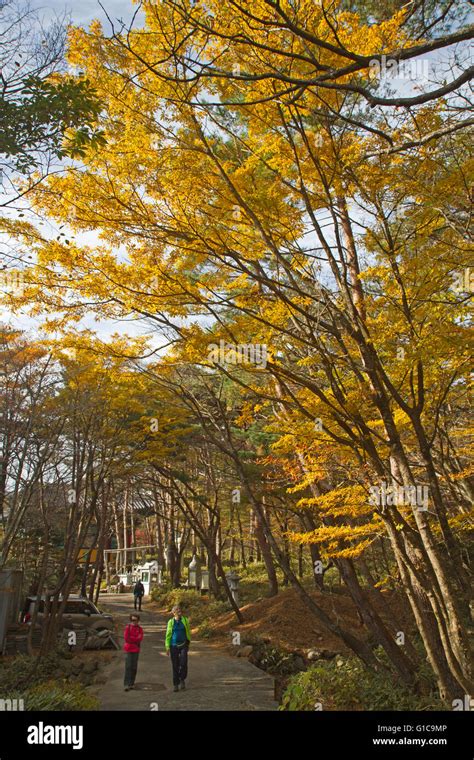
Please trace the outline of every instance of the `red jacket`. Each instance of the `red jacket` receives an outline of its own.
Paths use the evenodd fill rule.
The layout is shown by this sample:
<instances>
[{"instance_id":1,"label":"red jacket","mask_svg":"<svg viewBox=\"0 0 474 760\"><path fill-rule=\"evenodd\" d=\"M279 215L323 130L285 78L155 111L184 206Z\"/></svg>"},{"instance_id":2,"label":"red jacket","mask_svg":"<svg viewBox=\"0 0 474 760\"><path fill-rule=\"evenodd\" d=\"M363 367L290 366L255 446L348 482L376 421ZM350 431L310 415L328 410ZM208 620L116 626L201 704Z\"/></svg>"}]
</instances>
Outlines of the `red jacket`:
<instances>
[{"instance_id":1,"label":"red jacket","mask_svg":"<svg viewBox=\"0 0 474 760\"><path fill-rule=\"evenodd\" d=\"M140 625L136 625L128 624L124 631L124 637L125 643L123 648L125 652L135 652L135 653L140 651L140 644L143 638L143 630Z\"/></svg>"}]
</instances>

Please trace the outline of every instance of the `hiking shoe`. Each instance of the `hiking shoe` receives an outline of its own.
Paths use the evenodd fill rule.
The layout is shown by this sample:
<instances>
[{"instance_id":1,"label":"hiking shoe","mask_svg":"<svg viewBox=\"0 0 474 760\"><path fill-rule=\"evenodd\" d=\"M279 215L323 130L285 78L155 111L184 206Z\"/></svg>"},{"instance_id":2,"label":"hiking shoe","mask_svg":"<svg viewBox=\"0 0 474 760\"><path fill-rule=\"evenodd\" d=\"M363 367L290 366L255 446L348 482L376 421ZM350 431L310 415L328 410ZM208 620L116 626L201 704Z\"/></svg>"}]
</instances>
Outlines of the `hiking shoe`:
<instances>
[{"instance_id":1,"label":"hiking shoe","mask_svg":"<svg viewBox=\"0 0 474 760\"><path fill-rule=\"evenodd\" d=\"M174 687L173 691L176 692L180 691L179 690L179 686L174 686Z\"/></svg>"},{"instance_id":2,"label":"hiking shoe","mask_svg":"<svg viewBox=\"0 0 474 760\"><path fill-rule=\"evenodd\" d=\"M130 689L130 687L126 686L128 687L124 687L124 691L128 692Z\"/></svg>"},{"instance_id":3,"label":"hiking shoe","mask_svg":"<svg viewBox=\"0 0 474 760\"><path fill-rule=\"evenodd\" d=\"M185 690L186 688L185 683L186 682L182 681L180 686L181 690Z\"/></svg>"}]
</instances>

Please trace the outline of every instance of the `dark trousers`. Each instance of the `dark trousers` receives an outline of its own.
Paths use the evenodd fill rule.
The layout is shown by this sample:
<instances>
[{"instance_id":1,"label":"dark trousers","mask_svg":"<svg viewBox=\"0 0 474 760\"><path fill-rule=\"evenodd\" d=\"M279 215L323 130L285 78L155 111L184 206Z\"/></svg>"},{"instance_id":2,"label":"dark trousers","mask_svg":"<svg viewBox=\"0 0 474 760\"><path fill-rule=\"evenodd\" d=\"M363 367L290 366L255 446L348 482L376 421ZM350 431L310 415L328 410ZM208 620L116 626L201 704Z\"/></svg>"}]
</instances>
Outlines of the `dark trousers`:
<instances>
[{"instance_id":1,"label":"dark trousers","mask_svg":"<svg viewBox=\"0 0 474 760\"><path fill-rule=\"evenodd\" d=\"M135 611L137 608L137 604L138 606L138 610L141 611L142 601L142 596L140 595L135 595L134 598L134 605Z\"/></svg>"},{"instance_id":2,"label":"dark trousers","mask_svg":"<svg viewBox=\"0 0 474 760\"><path fill-rule=\"evenodd\" d=\"M170 656L172 664L173 674L173 682L174 686L177 686L186 679L187 675L188 657L188 645L186 643L183 647L170 646Z\"/></svg>"},{"instance_id":3,"label":"dark trousers","mask_svg":"<svg viewBox=\"0 0 474 760\"><path fill-rule=\"evenodd\" d=\"M129 687L134 685L137 672L139 652L126 652L125 661L125 667L124 686Z\"/></svg>"}]
</instances>

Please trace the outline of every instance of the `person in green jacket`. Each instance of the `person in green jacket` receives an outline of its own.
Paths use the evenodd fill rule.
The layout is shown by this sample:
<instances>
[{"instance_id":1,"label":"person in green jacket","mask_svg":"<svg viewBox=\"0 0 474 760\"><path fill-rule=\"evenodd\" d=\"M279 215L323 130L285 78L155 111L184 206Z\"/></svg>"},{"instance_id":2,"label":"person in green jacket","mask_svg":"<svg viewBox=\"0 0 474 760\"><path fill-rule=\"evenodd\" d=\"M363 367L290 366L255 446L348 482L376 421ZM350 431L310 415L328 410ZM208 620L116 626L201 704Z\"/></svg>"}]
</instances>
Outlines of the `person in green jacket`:
<instances>
[{"instance_id":1,"label":"person in green jacket","mask_svg":"<svg viewBox=\"0 0 474 760\"><path fill-rule=\"evenodd\" d=\"M191 638L189 622L188 618L182 614L182 611L179 605L175 605L172 610L173 617L168 620L165 641L165 646L167 654L171 659L172 666L174 691L185 690L185 680L187 676L188 660L188 654Z\"/></svg>"}]
</instances>

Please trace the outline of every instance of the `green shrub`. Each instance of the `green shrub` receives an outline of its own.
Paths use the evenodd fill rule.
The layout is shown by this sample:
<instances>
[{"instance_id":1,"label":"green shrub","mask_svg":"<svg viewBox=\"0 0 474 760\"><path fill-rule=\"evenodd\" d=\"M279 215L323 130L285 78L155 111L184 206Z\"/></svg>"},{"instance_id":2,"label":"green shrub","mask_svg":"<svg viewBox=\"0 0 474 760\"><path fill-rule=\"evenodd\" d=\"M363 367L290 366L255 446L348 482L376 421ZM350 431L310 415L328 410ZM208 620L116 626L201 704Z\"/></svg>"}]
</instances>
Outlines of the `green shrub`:
<instances>
[{"instance_id":1,"label":"green shrub","mask_svg":"<svg viewBox=\"0 0 474 760\"><path fill-rule=\"evenodd\" d=\"M212 637L214 632L212 626L211 622L206 618L198 627L198 637L202 639L208 639Z\"/></svg>"},{"instance_id":2,"label":"green shrub","mask_svg":"<svg viewBox=\"0 0 474 760\"><path fill-rule=\"evenodd\" d=\"M5 662L0 665L0 681L2 685L2 690L7 691L13 691L19 689L30 688L51 678L54 671L60 669L63 659L62 653L59 649L40 658L39 661L34 658L27 655L19 655Z\"/></svg>"},{"instance_id":3,"label":"green shrub","mask_svg":"<svg viewBox=\"0 0 474 760\"><path fill-rule=\"evenodd\" d=\"M386 671L375 672L368 669L356 658L346 658L336 657L333 661L318 663L306 671L291 677L282 699L279 710L296 711L310 711L318 709L329 710L391 710L398 711L421 710L441 710L446 709L433 688L431 693L421 696L400 683Z\"/></svg>"},{"instance_id":4,"label":"green shrub","mask_svg":"<svg viewBox=\"0 0 474 760\"><path fill-rule=\"evenodd\" d=\"M151 590L150 596L152 600L163 606L166 604L167 606L167 597L169 593L170 593L172 589L169 585L163 585L155 587Z\"/></svg>"},{"instance_id":5,"label":"green shrub","mask_svg":"<svg viewBox=\"0 0 474 760\"><path fill-rule=\"evenodd\" d=\"M100 705L98 699L86 691L85 687L78 683L67 683L57 680L51 679L24 691L13 691L7 694L6 699L24 699L25 711L87 711L98 710Z\"/></svg>"},{"instance_id":6,"label":"green shrub","mask_svg":"<svg viewBox=\"0 0 474 760\"><path fill-rule=\"evenodd\" d=\"M27 692L26 697L26 707L28 711L38 710L42 711L53 710L86 711L98 710L100 705L98 699L87 691L84 686L78 683L64 683L53 680L40 684Z\"/></svg>"},{"instance_id":7,"label":"green shrub","mask_svg":"<svg viewBox=\"0 0 474 760\"><path fill-rule=\"evenodd\" d=\"M163 589L161 588L152 590L152 599L157 602L160 606L167 609L171 615L171 608L176 604L180 604L184 614L190 618L190 622L192 627L204 625L203 631L209 630L202 635L200 630L198 635L209 637L211 634L212 619L228 611L230 607L226 601L218 600L201 595L198 591L190 589Z\"/></svg>"},{"instance_id":8,"label":"green shrub","mask_svg":"<svg viewBox=\"0 0 474 760\"><path fill-rule=\"evenodd\" d=\"M190 609L201 606L207 602L206 598L201 596L199 592L195 590L189 589L155 588L151 592L152 599L164 607L168 608L170 612L174 605L181 604L183 611L187 613Z\"/></svg>"},{"instance_id":9,"label":"green shrub","mask_svg":"<svg viewBox=\"0 0 474 760\"><path fill-rule=\"evenodd\" d=\"M11 699L24 699L25 709L29 711L38 710L72 710L76 711L87 710L95 710L99 708L99 702L85 688L83 684L72 681L68 682L57 678L57 673L62 671L65 659L69 660L71 656L68 649L59 648L38 659L25 655L19 655L0 664L0 682L2 686L2 698Z\"/></svg>"}]
</instances>

